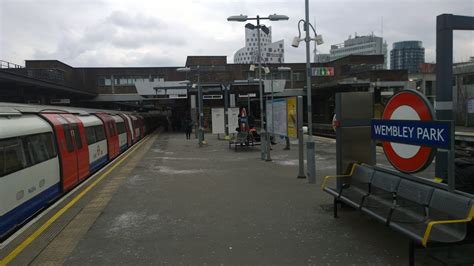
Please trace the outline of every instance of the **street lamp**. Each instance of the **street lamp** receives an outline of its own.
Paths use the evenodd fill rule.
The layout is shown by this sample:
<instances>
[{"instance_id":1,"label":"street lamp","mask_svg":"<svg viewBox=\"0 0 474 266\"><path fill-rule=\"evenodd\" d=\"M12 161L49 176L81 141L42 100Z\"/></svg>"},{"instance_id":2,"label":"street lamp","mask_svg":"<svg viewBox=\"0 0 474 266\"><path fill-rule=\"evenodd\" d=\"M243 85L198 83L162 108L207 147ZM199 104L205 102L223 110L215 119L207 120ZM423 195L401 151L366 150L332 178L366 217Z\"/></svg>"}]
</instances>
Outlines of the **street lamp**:
<instances>
[{"instance_id":1,"label":"street lamp","mask_svg":"<svg viewBox=\"0 0 474 266\"><path fill-rule=\"evenodd\" d=\"M246 15L242 15L231 16L227 18L227 21L236 22L245 22L249 20L257 20L257 50L258 54L257 58L258 64L259 86L260 101L261 119L261 139L265 134L265 141L268 146L268 136L265 131L264 126L264 121L263 94L262 85L261 78L262 80L261 73L262 68L261 63L261 47L260 28L261 28L260 24L260 20L268 20L272 21L287 20L290 18L285 15L280 15L274 14L267 17L260 17L258 14L256 17L250 18ZM269 159L269 153L267 154L263 145L261 145L261 160Z\"/></svg>"},{"instance_id":2,"label":"street lamp","mask_svg":"<svg viewBox=\"0 0 474 266\"><path fill-rule=\"evenodd\" d=\"M310 41L315 40L317 44L323 44L322 36L316 34L314 27L309 23L309 0L305 0L305 20L299 20L298 25L299 36L294 38L292 45L294 47L298 47L300 41L302 41L301 36L300 23L304 22L305 37L304 41L306 42L306 75L307 97L308 119L308 131L309 133L307 145L307 155L308 183L315 183L316 174L315 167L315 158L314 156L315 144L313 140L312 117L312 109L311 82L311 78L310 51ZM309 31L310 25L314 33L315 38L311 40Z\"/></svg>"},{"instance_id":3,"label":"street lamp","mask_svg":"<svg viewBox=\"0 0 474 266\"><path fill-rule=\"evenodd\" d=\"M198 81L197 79L198 95L198 108L199 118L198 137L199 145L201 148L204 143L205 145L204 134L204 130L203 132L204 127L203 122L203 103L202 88L200 82L200 69L198 65L196 68L192 69L190 67L178 68L176 70L177 72L181 72L188 73L192 71L197 71L197 75ZM193 87L194 89L194 85L193 83Z\"/></svg>"}]
</instances>

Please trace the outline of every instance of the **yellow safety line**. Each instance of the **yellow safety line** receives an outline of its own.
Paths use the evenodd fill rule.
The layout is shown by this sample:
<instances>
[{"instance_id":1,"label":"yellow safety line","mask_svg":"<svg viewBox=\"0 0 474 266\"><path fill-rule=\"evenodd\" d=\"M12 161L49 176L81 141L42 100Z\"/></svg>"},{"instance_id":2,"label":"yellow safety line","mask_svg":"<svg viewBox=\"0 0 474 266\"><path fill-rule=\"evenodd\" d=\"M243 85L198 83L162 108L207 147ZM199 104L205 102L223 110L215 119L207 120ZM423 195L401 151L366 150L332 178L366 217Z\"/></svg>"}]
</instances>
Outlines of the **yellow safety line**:
<instances>
[{"instance_id":1,"label":"yellow safety line","mask_svg":"<svg viewBox=\"0 0 474 266\"><path fill-rule=\"evenodd\" d=\"M97 179L79 194L60 210L32 234L20 244L8 255L0 261L0 266L5 266L15 258L53 223L84 196L93 188L107 176L118 166L126 159L143 144L149 139L150 135L137 145L126 155L112 166Z\"/></svg>"}]
</instances>

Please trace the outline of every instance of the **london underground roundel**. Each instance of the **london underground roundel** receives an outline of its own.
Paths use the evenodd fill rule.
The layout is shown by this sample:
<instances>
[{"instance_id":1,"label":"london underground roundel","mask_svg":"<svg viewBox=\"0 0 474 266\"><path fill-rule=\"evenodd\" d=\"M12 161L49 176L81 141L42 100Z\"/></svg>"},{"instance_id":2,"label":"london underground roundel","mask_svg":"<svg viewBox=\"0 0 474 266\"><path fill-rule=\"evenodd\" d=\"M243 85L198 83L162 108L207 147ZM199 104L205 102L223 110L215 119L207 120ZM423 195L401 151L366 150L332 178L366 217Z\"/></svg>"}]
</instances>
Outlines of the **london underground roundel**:
<instances>
[{"instance_id":1,"label":"london underground roundel","mask_svg":"<svg viewBox=\"0 0 474 266\"><path fill-rule=\"evenodd\" d=\"M418 92L413 90L405 90L398 93L391 98L385 108L382 117L383 120L404 120L431 121L435 119L434 111L426 98ZM435 149L431 147L384 141L382 143L385 154L390 163L398 170L407 173L411 173L418 172L426 168L433 160L435 153Z\"/></svg>"}]
</instances>

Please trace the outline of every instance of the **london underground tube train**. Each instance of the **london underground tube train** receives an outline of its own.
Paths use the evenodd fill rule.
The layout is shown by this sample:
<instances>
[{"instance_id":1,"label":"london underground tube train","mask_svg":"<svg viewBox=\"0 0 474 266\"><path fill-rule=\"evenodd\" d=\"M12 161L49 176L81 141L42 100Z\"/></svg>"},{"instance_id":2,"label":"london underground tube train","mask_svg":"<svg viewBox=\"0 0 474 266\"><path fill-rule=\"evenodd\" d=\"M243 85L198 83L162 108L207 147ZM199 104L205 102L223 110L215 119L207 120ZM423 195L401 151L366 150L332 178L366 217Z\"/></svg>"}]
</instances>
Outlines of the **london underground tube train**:
<instances>
[{"instance_id":1,"label":"london underground tube train","mask_svg":"<svg viewBox=\"0 0 474 266\"><path fill-rule=\"evenodd\" d=\"M143 116L126 112L97 110L63 107L18 104L12 103L0 103L0 241L8 237L11 233L41 210L72 189L106 164L115 158L144 136L145 132L149 132L157 127L157 115L149 114L145 115L147 122ZM149 128L145 129L145 123Z\"/></svg>"}]
</instances>

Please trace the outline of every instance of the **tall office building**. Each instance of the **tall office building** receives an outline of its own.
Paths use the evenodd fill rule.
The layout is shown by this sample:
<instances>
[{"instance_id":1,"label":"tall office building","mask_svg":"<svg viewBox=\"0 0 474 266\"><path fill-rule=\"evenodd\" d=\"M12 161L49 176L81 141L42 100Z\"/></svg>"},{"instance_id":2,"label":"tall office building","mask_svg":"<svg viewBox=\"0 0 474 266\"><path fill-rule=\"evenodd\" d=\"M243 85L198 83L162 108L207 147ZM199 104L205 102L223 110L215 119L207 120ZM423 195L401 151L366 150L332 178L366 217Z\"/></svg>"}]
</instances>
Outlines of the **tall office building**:
<instances>
[{"instance_id":1,"label":"tall office building","mask_svg":"<svg viewBox=\"0 0 474 266\"><path fill-rule=\"evenodd\" d=\"M262 26L260 31L261 55L261 63L284 63L284 40L280 40L272 43L272 36L271 27ZM256 26L249 23L245 25L245 46L237 51L234 55L234 63L245 64L257 63L258 47L258 32Z\"/></svg>"},{"instance_id":2,"label":"tall office building","mask_svg":"<svg viewBox=\"0 0 474 266\"><path fill-rule=\"evenodd\" d=\"M359 55L375 55L380 54L384 55L384 65L379 68L387 69L387 43L383 42L383 38L372 35L367 36L357 36L356 34L354 38L350 37L341 44L331 45L330 52L330 61L334 60L350 55L354 54Z\"/></svg>"},{"instance_id":3,"label":"tall office building","mask_svg":"<svg viewBox=\"0 0 474 266\"><path fill-rule=\"evenodd\" d=\"M419 71L419 67L421 63L424 63L425 50L424 49L421 41L404 41L393 43L393 48L390 52L390 69L407 69L409 73L415 73Z\"/></svg>"}]
</instances>

